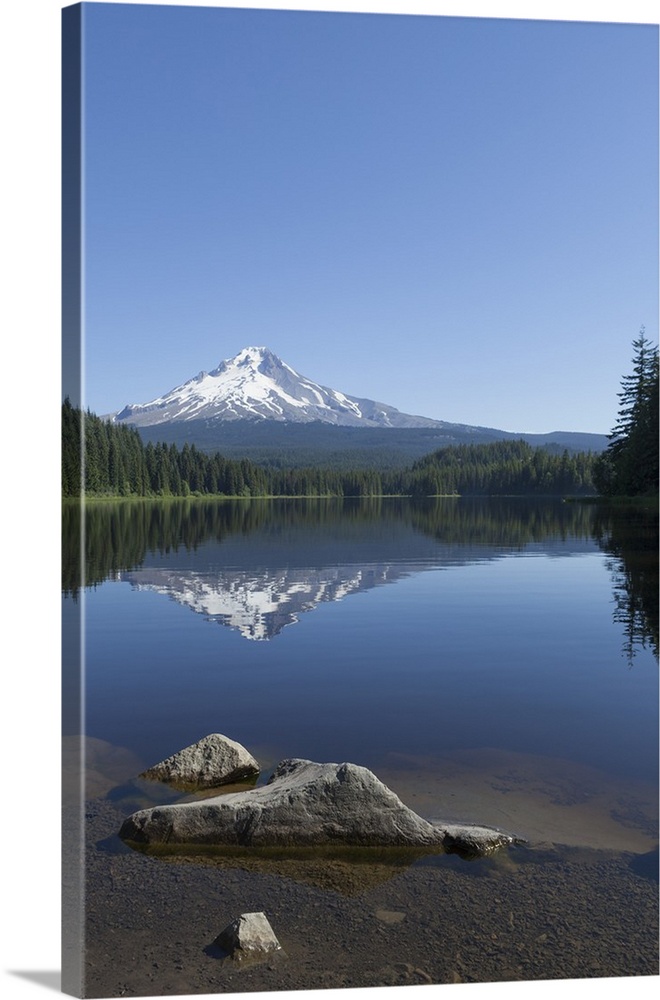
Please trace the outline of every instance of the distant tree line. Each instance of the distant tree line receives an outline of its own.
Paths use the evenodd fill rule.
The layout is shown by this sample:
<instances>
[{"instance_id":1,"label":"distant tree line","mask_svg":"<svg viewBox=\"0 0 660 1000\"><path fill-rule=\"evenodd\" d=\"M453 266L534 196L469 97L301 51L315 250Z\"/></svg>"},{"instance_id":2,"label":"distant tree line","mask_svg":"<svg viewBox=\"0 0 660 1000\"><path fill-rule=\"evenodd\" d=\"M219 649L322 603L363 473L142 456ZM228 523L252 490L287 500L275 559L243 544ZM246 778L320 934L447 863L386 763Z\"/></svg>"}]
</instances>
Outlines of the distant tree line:
<instances>
[{"instance_id":1,"label":"distant tree line","mask_svg":"<svg viewBox=\"0 0 660 1000\"><path fill-rule=\"evenodd\" d=\"M659 383L658 348L648 341L643 327L633 345L634 352L631 373L622 378L617 424L609 436L609 445L594 464L594 479L598 492L604 496L630 496L657 495L659 482L659 421Z\"/></svg>"},{"instance_id":2,"label":"distant tree line","mask_svg":"<svg viewBox=\"0 0 660 1000\"><path fill-rule=\"evenodd\" d=\"M441 449L416 462L402 477L403 492L414 495L535 495L588 494L594 490L592 475L594 458L593 453L569 453L566 449L558 455L542 447L535 448L523 441L500 441L487 444L453 446Z\"/></svg>"},{"instance_id":3,"label":"distant tree line","mask_svg":"<svg viewBox=\"0 0 660 1000\"><path fill-rule=\"evenodd\" d=\"M437 450L406 469L378 471L373 469L266 469L245 459L228 459L217 453L210 455L187 443L180 449L174 444L143 442L136 429L104 421L90 412L83 413L66 399L62 409L62 490L64 497L91 496L175 497L221 495L234 497L265 496L323 496L356 497L391 495L427 496L434 495L575 495L593 493L593 471L595 456L590 453L555 453L543 447L534 448L523 441L502 441L489 444L450 446Z\"/></svg>"}]
</instances>

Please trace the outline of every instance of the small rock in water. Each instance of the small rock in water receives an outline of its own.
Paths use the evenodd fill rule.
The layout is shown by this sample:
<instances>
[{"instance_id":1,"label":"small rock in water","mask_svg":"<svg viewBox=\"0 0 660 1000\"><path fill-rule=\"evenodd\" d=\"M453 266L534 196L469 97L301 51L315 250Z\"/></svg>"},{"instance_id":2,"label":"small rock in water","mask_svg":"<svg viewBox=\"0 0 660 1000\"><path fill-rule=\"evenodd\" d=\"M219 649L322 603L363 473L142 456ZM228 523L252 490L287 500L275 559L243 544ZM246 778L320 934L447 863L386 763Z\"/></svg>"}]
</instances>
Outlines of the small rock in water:
<instances>
[{"instance_id":1,"label":"small rock in water","mask_svg":"<svg viewBox=\"0 0 660 1000\"><path fill-rule=\"evenodd\" d=\"M448 853L457 853L465 857L482 857L493 853L500 848L515 843L523 843L522 839L491 828L468 824L443 824L444 846Z\"/></svg>"},{"instance_id":2,"label":"small rock in water","mask_svg":"<svg viewBox=\"0 0 660 1000\"><path fill-rule=\"evenodd\" d=\"M226 784L234 783L251 778L259 774L260 766L254 757L240 744L221 734L214 733L205 737L196 743L181 750L143 772L140 777L196 788L211 788Z\"/></svg>"},{"instance_id":3,"label":"small rock in water","mask_svg":"<svg viewBox=\"0 0 660 1000\"><path fill-rule=\"evenodd\" d=\"M380 909L375 911L375 915L378 920L386 924L393 925L402 922L405 918L405 913L400 911L395 911Z\"/></svg>"},{"instance_id":4,"label":"small rock in water","mask_svg":"<svg viewBox=\"0 0 660 1000\"><path fill-rule=\"evenodd\" d=\"M243 913L224 929L214 943L225 951L234 959L238 961L253 960L272 956L273 952L282 952L281 947L264 912Z\"/></svg>"}]
</instances>

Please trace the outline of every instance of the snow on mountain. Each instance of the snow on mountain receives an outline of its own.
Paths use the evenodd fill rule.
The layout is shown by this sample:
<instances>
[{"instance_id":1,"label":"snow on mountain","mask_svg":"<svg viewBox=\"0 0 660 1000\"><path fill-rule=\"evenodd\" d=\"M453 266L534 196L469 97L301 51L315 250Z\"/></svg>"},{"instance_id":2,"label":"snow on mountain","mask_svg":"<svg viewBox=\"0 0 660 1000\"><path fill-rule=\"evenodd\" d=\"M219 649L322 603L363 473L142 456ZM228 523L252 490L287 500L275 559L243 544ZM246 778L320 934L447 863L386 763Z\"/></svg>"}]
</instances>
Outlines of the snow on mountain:
<instances>
[{"instance_id":1,"label":"snow on mountain","mask_svg":"<svg viewBox=\"0 0 660 1000\"><path fill-rule=\"evenodd\" d=\"M357 398L323 386L300 374L265 347L246 347L234 357L223 361L212 372L203 371L164 395L144 404L130 404L111 416L111 420L139 426L194 420L242 420L246 419L304 423L315 421L347 426L382 427L441 427L441 422L424 417L405 414L390 406L372 400Z\"/></svg>"}]
</instances>

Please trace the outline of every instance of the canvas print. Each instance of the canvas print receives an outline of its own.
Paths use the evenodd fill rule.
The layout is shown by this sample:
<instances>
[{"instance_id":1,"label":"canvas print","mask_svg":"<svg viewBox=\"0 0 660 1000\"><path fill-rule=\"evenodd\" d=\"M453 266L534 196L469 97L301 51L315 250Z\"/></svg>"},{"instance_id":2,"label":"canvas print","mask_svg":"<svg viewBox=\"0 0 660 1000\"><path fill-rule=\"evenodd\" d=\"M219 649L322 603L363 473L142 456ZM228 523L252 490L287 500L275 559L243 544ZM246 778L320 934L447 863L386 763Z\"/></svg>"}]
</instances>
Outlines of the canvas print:
<instances>
[{"instance_id":1,"label":"canvas print","mask_svg":"<svg viewBox=\"0 0 660 1000\"><path fill-rule=\"evenodd\" d=\"M77 997L196 995L400 986L484 984L656 977L658 969L658 348L658 25L84 2L63 9L63 339L62 448L63 702L63 990Z\"/></svg>"}]
</instances>

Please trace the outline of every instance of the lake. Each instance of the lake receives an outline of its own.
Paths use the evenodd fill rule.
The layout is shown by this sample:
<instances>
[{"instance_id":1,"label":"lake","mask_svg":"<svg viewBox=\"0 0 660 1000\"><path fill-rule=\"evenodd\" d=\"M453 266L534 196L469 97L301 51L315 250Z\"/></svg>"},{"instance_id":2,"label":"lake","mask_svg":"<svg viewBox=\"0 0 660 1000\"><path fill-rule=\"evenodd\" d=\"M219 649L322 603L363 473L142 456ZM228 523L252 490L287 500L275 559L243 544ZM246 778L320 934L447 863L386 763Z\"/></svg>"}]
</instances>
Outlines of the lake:
<instances>
[{"instance_id":1,"label":"lake","mask_svg":"<svg viewBox=\"0 0 660 1000\"><path fill-rule=\"evenodd\" d=\"M449 498L416 502L387 498L366 500L197 501L94 503L87 504L84 570L73 555L80 530L80 509L64 508L64 625L83 617L85 735L88 742L88 796L104 798L123 813L173 797L158 784L134 780L138 772L214 731L241 742L259 759L264 782L278 762L288 756L365 765L425 818L487 823L554 850L587 849L651 856L657 844L658 722L657 609L657 527L654 515L551 500ZM65 715L65 736L75 737L80 729L74 710Z\"/></svg>"}]
</instances>

